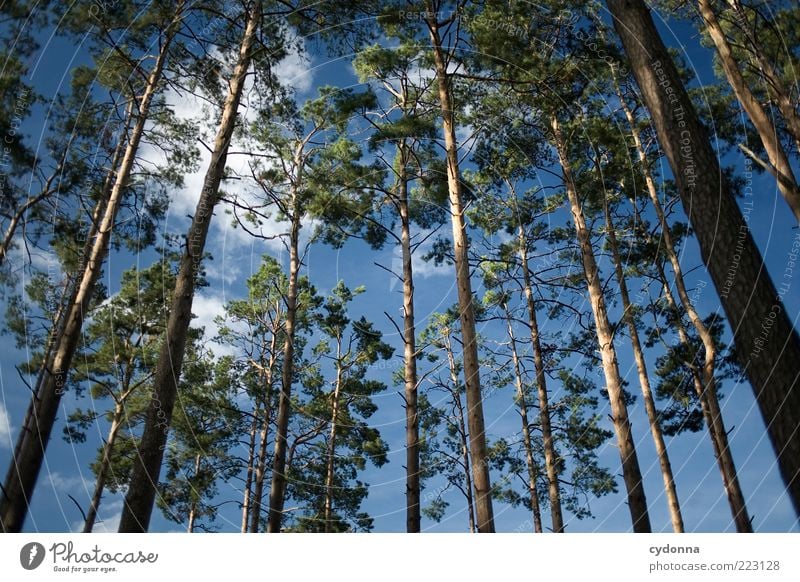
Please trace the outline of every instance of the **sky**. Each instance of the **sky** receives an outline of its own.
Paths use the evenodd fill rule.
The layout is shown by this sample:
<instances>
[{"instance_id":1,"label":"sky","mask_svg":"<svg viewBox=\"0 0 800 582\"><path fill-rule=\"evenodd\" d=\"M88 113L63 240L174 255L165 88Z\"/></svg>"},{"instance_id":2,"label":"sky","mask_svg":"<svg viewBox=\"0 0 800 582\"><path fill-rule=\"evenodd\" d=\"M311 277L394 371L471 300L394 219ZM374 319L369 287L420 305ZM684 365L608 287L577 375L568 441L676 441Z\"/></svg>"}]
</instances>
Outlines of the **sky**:
<instances>
[{"instance_id":1,"label":"sky","mask_svg":"<svg viewBox=\"0 0 800 582\"><path fill-rule=\"evenodd\" d=\"M323 293L343 279L349 286L364 285L367 289L352 305L352 314L369 318L395 348L395 358L372 369L375 378L387 382L387 390L375 398L379 410L370 420L390 446L389 463L378 470L370 466L358 477L369 484L369 495L362 508L374 518L374 532L397 532L405 530L404 413L398 387L392 385L391 373L402 365L400 339L384 312L399 318L403 289L376 264L398 267L397 250L389 246L376 252L357 240L337 250L319 244L313 245L302 270ZM723 413L741 485L757 531L798 532L800 527L786 495L749 383L728 381L724 385ZM83 524L73 498L85 509L95 481L89 467L107 427L101 425L85 444L71 446L60 438L63 419L76 405L74 394L66 393L25 530L46 532L75 531ZM252 240L232 225L229 216L217 211L207 247L215 259L206 265L210 285L199 292L194 300L195 325L204 325L208 339L216 332L213 320L227 301L244 297L246 277L257 270L264 253L286 260L276 243ZM735 531L710 442L702 432L667 439L687 532ZM753 233L774 279L779 279L787 268L787 253L798 229L769 176L755 174L753 185L757 200L752 212ZM308 55L292 54L278 68L280 78L296 89L298 101L313 96L319 86L333 84L342 87L359 85L347 57L330 59L312 47ZM28 393L14 367L25 355L9 345L0 354L0 466L5 470L10 458L12 444L27 406ZM630 531L630 522L614 439L610 439L599 451L600 462L618 476L619 492L590 501L594 519L579 520L568 515L567 532ZM671 532L661 475L640 397L630 411L654 531ZM31 82L43 95L55 94L68 86L70 69L88 58L85 49L63 38L42 36L41 58L31 74ZM431 314L448 308L457 300L452 266L436 266L419 259L424 249L415 257L416 309L419 331ZM695 31L685 23L659 22L663 37L669 46L680 47L702 85L714 79L708 51L699 46ZM492 439L518 431L519 418L513 404L512 387L491 393L484 403L488 438ZM185 187L172 193L171 205L163 227L163 233L185 233L187 225L186 215L194 209L202 181L206 155L197 174L187 177ZM697 248L692 240L681 251L691 293L704 314L720 308L709 278L700 264ZM135 256L125 252L113 252L103 276L110 291L115 292L121 272L136 263L146 267L156 258L151 250ZM451 494L451 506L440 524L423 518L424 532L466 531L467 517L463 502ZM526 509L495 503L497 531L531 531L531 519ZM116 531L122 504L121 496L105 494L96 531ZM222 508L216 524L222 531L238 531L241 513L232 502ZM620 369L634 393L638 390L636 370L629 350L619 349ZM39 107L25 128L34 144L46 120L46 107ZM785 299L788 314L800 315L800 285L794 283ZM150 531L182 531L182 526L168 521L155 509ZM236 482L220 485L220 499L237 501L241 495ZM175 98L176 112L188 116L197 115L197 108L190 100ZM559 331L563 321L543 321L543 333ZM422 493L423 503L429 501L438 484L434 479ZM743 160L732 154L724 162L743 169ZM497 331L488 324L479 330L490 338ZM233 168L244 161L234 156L228 162ZM478 294L481 290L477 277L473 283ZM449 236L449 224L440 231ZM600 268L610 273L607 261Z\"/></svg>"}]
</instances>

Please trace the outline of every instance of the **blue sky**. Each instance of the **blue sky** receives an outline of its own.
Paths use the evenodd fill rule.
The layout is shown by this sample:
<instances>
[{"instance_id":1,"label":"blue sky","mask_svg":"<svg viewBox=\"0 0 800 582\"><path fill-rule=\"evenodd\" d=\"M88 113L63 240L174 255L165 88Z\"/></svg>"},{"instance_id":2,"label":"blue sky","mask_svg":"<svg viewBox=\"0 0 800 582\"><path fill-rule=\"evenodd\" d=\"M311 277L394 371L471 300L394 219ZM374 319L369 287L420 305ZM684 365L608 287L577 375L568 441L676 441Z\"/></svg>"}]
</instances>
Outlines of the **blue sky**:
<instances>
[{"instance_id":1,"label":"blue sky","mask_svg":"<svg viewBox=\"0 0 800 582\"><path fill-rule=\"evenodd\" d=\"M391 372L401 365L401 344L384 311L399 317L402 299L401 288L373 263L396 267L396 250L390 247L377 252L354 240L338 250L314 244L303 269L321 291L330 290L339 279L351 286L366 285L366 292L353 303L352 314L372 320L396 349L393 360L372 370L375 378L384 380L389 388L375 399L380 409L371 419L390 446L389 463L380 469L369 468L359 477L370 484L370 493L363 507L374 519L375 531L392 532L405 530L404 415L401 399L391 381ZM757 531L800 531L776 468L774 456L749 384L727 381L724 386L723 412L743 491ZM72 446L60 439L61 423L54 431L26 531L72 531L80 524L80 513L68 496L74 497L85 509L94 484L88 465L107 427L101 426L86 444ZM730 513L709 441L702 432L667 439L687 531L733 531ZM197 295L194 311L210 336L213 332L212 320L227 300L243 297L246 277L257 269L264 252L284 260L276 245L244 238L241 229L232 229L229 216L217 211L208 246L215 259L206 265L211 285ZM755 205L751 215L752 232L777 283L787 266L787 253L798 228L769 176L754 176ZM0 357L0 466L4 471L10 457L10 443L23 418L28 396L13 367L25 356L9 346ZM308 63L293 55L283 67L280 75L297 89L299 99L313 96L318 86L358 84L347 59L329 59L320 54L311 54ZM630 411L654 531L671 531L661 478L640 397ZM40 61L30 80L43 95L60 91L71 67L86 60L86 52L70 40L43 38ZM429 315L447 308L456 301L452 267L435 267L417 261L416 286L417 329L422 330ZM567 532L628 531L631 525L620 476L618 493L590 501L595 520L568 519ZM708 50L698 47L695 30L684 24L659 24L667 45L686 48L684 54L702 83L713 79ZM484 405L489 439L516 433L519 422L513 403L512 386L490 394ZM683 250L682 261L702 314L720 308L708 276L700 266L696 245L691 240ZM174 194L173 204L163 227L165 233L185 233L187 212L193 210L204 166L198 175L187 179L187 187ZM104 276L110 291L116 291L118 275L136 262L147 267L156 257L150 250L136 257L126 253L112 253ZM530 531L530 516L526 510L495 503L497 531ZM463 502L453 495L448 513L439 525L424 519L425 531L466 531L467 517ZM99 530L115 531L121 504L121 497L106 495L100 510ZM217 523L223 531L238 531L241 512L232 503L224 506ZM635 367L628 349L619 345L620 368L635 394L638 390ZM619 456L611 438L600 451L600 463L619 476ZM34 144L45 121L45 108L39 107L25 128ZM800 315L800 284L794 284L785 298L787 313ZM151 531L180 530L155 510ZM219 484L221 500L238 500L241 496L236 484ZM562 321L543 321L543 333L556 332L564 325ZM69 393L64 399L60 421L75 405L74 397ZM743 160L731 153L724 161L743 169ZM497 335L497 329L489 324L481 330L488 339ZM611 272L607 263L600 263L607 277ZM446 224L440 232L448 236L451 228ZM435 479L426 491L437 488ZM473 283L480 293L477 277Z\"/></svg>"}]
</instances>

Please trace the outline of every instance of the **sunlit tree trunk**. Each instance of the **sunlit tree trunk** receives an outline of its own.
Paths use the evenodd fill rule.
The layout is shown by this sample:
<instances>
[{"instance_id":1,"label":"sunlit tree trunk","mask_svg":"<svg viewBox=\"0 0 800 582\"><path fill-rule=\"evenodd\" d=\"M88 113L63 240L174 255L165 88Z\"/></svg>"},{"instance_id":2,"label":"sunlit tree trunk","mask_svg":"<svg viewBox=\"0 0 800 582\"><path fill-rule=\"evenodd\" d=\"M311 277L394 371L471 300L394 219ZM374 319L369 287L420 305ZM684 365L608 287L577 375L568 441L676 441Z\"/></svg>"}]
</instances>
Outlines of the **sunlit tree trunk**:
<instances>
[{"instance_id":1,"label":"sunlit tree trunk","mask_svg":"<svg viewBox=\"0 0 800 582\"><path fill-rule=\"evenodd\" d=\"M487 463L487 453L475 321L468 251L468 243L459 170L458 151L455 129L455 120L450 88L450 78L439 32L436 10L426 1L427 12L433 17L428 21L437 82L439 104L441 111L446 154L449 201L453 232L454 259L463 348L464 373L468 414L469 435L478 531L482 533L494 533L494 524L489 469Z\"/></svg>"}]
</instances>

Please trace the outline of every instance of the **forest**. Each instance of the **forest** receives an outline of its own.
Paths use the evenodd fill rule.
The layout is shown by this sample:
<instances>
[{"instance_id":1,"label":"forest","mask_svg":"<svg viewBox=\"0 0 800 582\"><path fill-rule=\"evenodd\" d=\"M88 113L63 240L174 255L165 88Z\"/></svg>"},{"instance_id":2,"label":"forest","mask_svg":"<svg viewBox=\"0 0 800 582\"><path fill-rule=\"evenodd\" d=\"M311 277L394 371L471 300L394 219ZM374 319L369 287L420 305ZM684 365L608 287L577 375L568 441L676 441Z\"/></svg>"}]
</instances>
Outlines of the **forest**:
<instances>
[{"instance_id":1,"label":"forest","mask_svg":"<svg viewBox=\"0 0 800 582\"><path fill-rule=\"evenodd\" d=\"M320 0L5 0L0 3L0 329L5 347L0 356L0 532L43 532L791 532L800 528L800 74L800 7L794 0Z\"/></svg>"}]
</instances>

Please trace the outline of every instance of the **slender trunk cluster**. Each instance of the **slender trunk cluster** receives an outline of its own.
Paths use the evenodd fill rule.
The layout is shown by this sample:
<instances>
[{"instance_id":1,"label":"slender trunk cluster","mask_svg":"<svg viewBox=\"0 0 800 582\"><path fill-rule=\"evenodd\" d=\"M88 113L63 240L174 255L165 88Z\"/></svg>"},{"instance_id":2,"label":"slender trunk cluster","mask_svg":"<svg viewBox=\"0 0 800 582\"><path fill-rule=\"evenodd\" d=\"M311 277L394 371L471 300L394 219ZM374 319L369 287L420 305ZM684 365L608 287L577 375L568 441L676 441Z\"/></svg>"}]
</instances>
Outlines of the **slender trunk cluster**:
<instances>
[{"instance_id":1,"label":"slender trunk cluster","mask_svg":"<svg viewBox=\"0 0 800 582\"><path fill-rule=\"evenodd\" d=\"M623 310L623 319L628 329L646 412L664 483L666 498L674 533L684 533L684 525L670 461L650 384L646 363L634 315L623 267L619 245L607 200L604 200L604 208L607 227L607 235L617 280L619 287Z\"/></svg>"},{"instance_id":2,"label":"slender trunk cluster","mask_svg":"<svg viewBox=\"0 0 800 582\"><path fill-rule=\"evenodd\" d=\"M515 381L517 403L522 424L521 428L528 472L528 490L532 513L535 533L543 533L540 504L537 490L538 468L534 459L530 427L528 419L528 408L518 352L512 324L510 314L507 314L507 332L509 337ZM563 531L563 523L557 531L554 523L553 532Z\"/></svg>"},{"instance_id":3,"label":"slender trunk cluster","mask_svg":"<svg viewBox=\"0 0 800 582\"><path fill-rule=\"evenodd\" d=\"M800 415L800 340L764 264L748 225L723 175L707 134L682 83L671 57L657 31L649 10L642 0L606 0L637 82L676 181L682 202L698 240L702 258L714 283L733 331L736 356L751 382L753 390L779 463L780 469L796 511L800 514L800 435L796 423Z\"/></svg>"},{"instance_id":4,"label":"slender trunk cluster","mask_svg":"<svg viewBox=\"0 0 800 582\"><path fill-rule=\"evenodd\" d=\"M137 153L149 114L151 104L160 84L170 45L176 34L183 11L183 3L179 3L173 20L168 28L138 104L138 111L107 200L101 200L95 212L96 223L92 226L82 267L49 358L39 376L32 403L19 436L14 456L11 461L0 501L0 520L3 532L17 532L21 530L40 470L66 384L68 372L78 345L84 320L89 307L102 266L108 253L109 244L118 213L133 169Z\"/></svg>"},{"instance_id":5,"label":"slender trunk cluster","mask_svg":"<svg viewBox=\"0 0 800 582\"><path fill-rule=\"evenodd\" d=\"M763 106L749 88L738 66L729 43L712 7L710 0L698 0L700 13L706 24L706 28L715 46L722 66L731 88L756 129L767 154L771 165L768 169L775 177L780 191L798 221L800 221L800 189L786 153L782 145L776 129Z\"/></svg>"},{"instance_id":6,"label":"slender trunk cluster","mask_svg":"<svg viewBox=\"0 0 800 582\"><path fill-rule=\"evenodd\" d=\"M642 478L623 392L623 384L619 372L616 351L613 341L613 332L609 320L598 269L591 240L591 234L585 222L582 209L572 177L566 143L557 118L553 115L551 122L556 148L564 176L564 180L581 253L586 282L595 322L596 332L612 414L612 418L622 463L623 477L625 483L634 532L639 533L651 532L651 528Z\"/></svg>"},{"instance_id":7,"label":"slender trunk cluster","mask_svg":"<svg viewBox=\"0 0 800 582\"><path fill-rule=\"evenodd\" d=\"M237 113L252 55L260 13L258 7L251 7L247 12L246 28L242 39L237 62L228 84L228 90L203 187L188 235L175 286L167 328L154 375L154 392L146 414L145 426L138 454L134 462L130 485L126 497L119 528L120 532L147 532L153 507L180 376L185 350L195 289L196 276L201 264L207 236L215 205L219 199L219 188L224 172L227 155L237 117Z\"/></svg>"}]
</instances>

